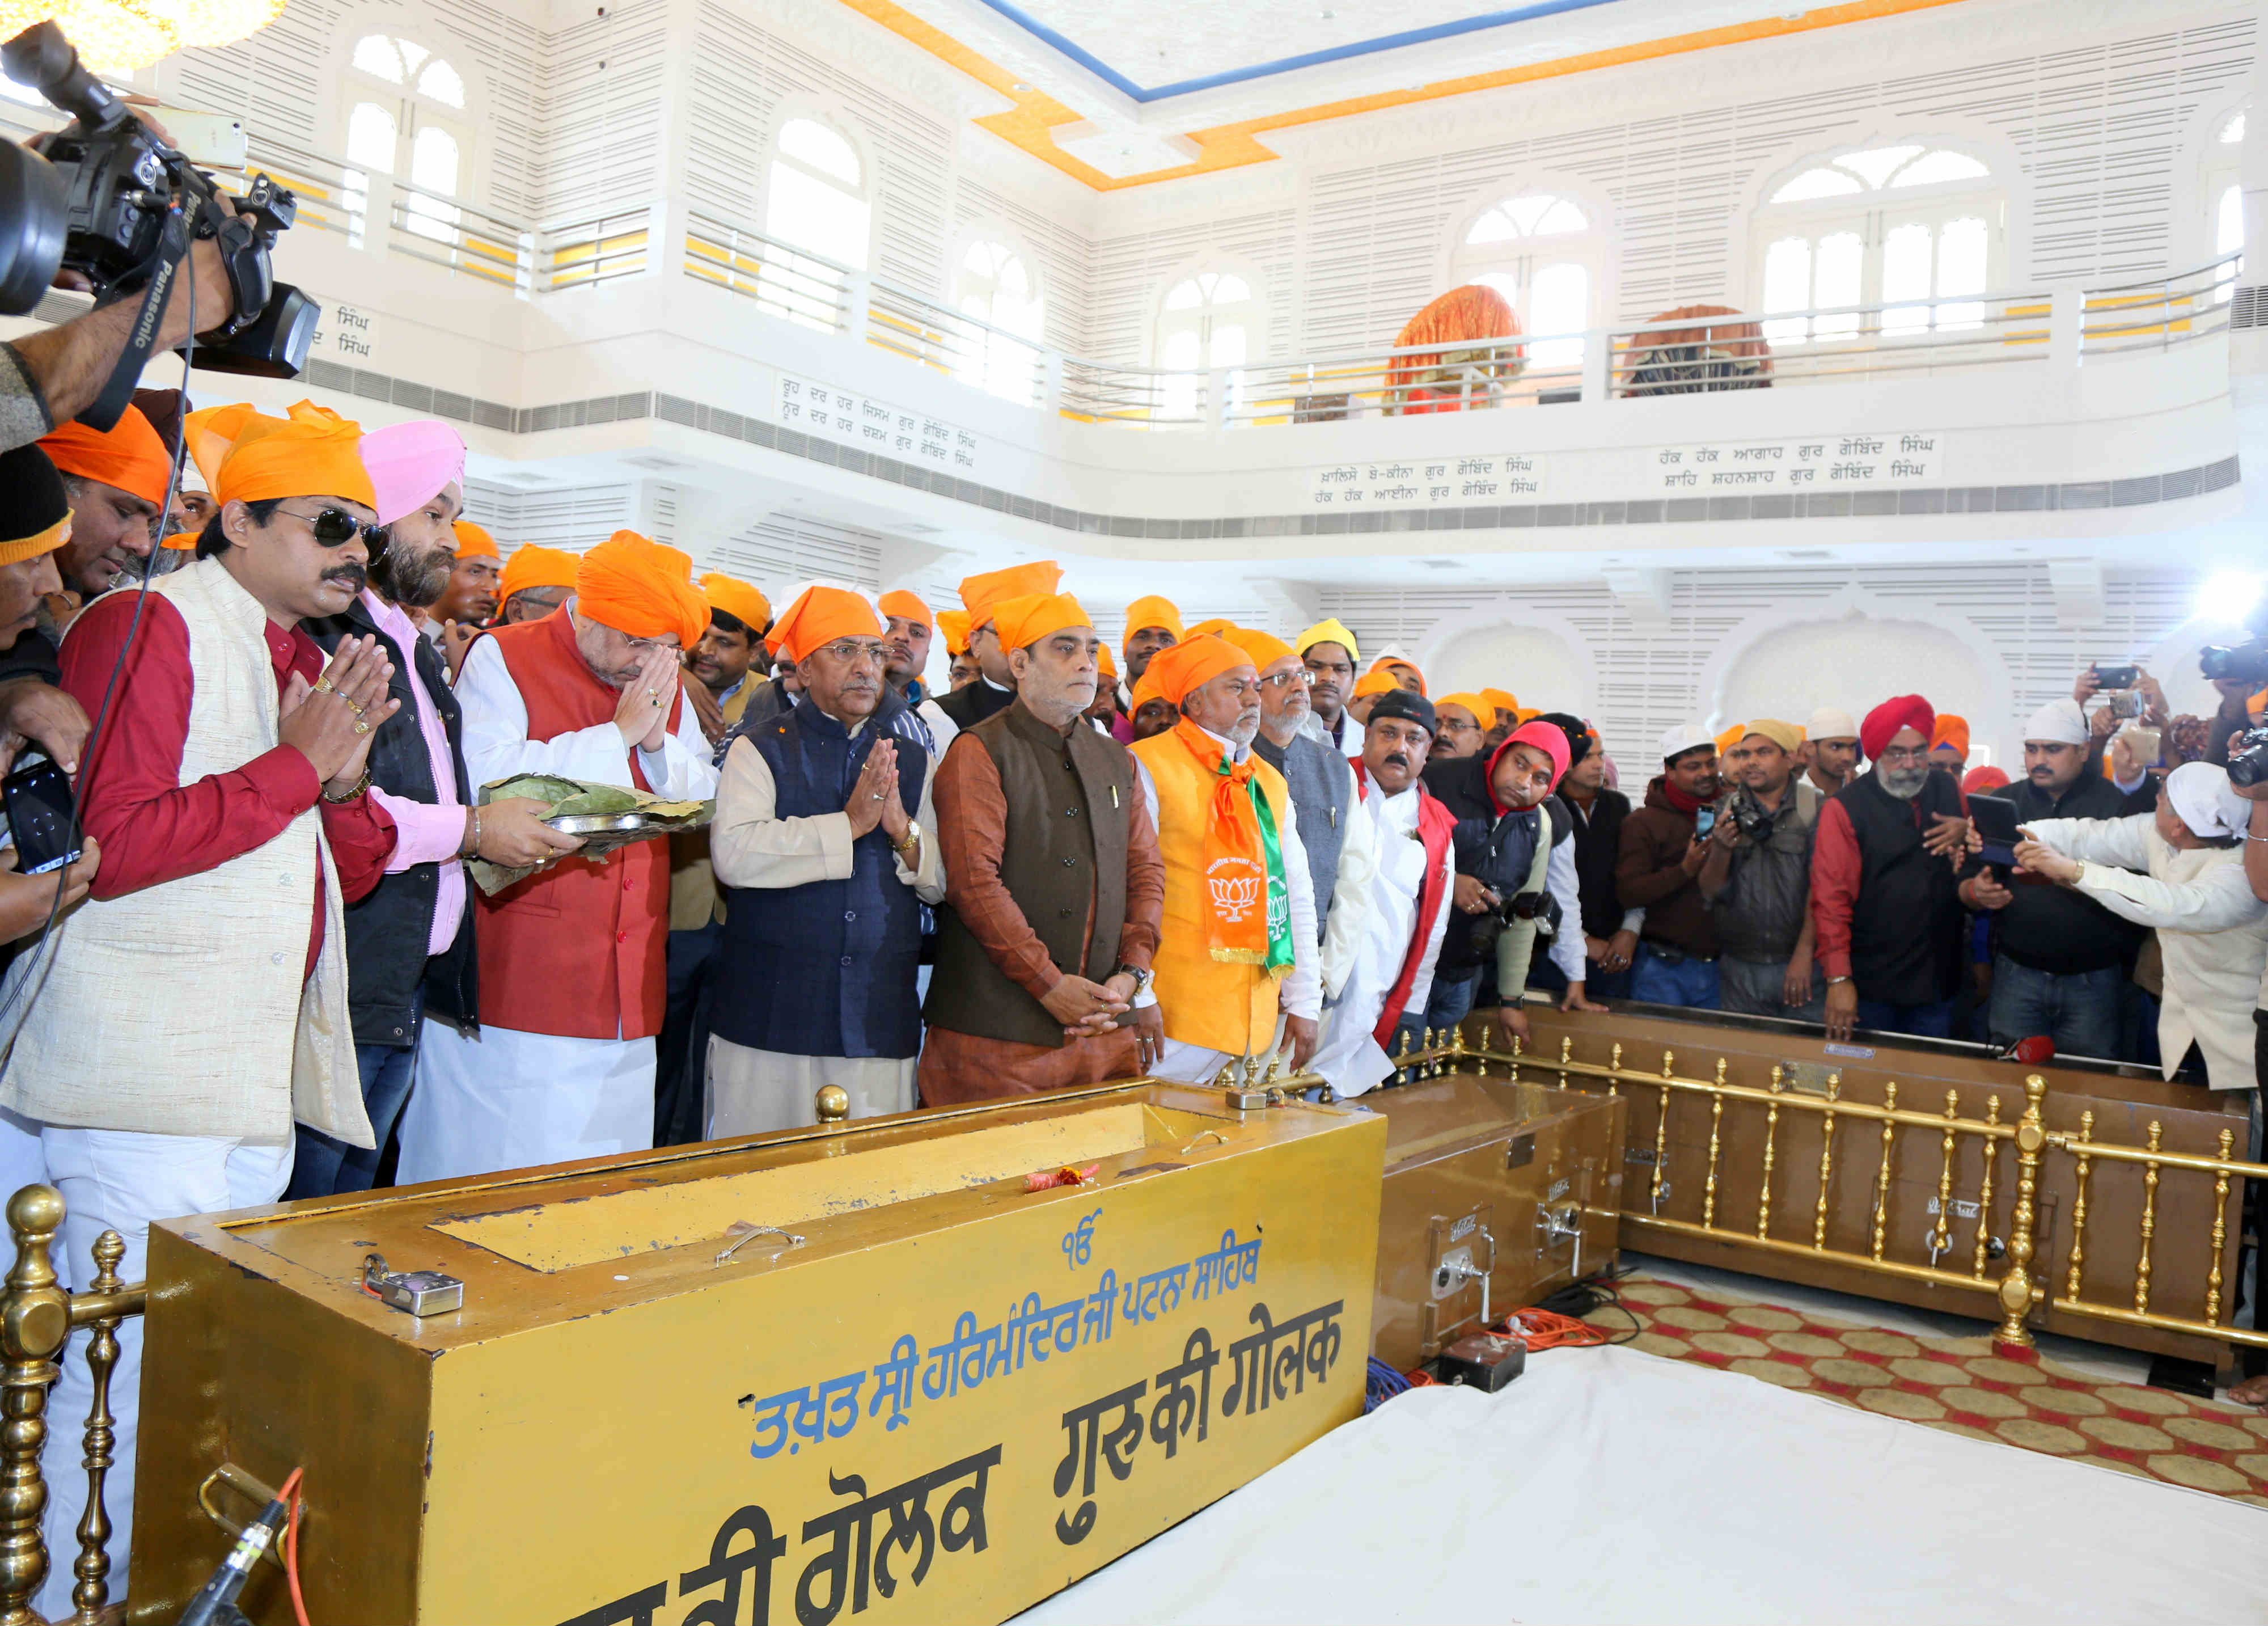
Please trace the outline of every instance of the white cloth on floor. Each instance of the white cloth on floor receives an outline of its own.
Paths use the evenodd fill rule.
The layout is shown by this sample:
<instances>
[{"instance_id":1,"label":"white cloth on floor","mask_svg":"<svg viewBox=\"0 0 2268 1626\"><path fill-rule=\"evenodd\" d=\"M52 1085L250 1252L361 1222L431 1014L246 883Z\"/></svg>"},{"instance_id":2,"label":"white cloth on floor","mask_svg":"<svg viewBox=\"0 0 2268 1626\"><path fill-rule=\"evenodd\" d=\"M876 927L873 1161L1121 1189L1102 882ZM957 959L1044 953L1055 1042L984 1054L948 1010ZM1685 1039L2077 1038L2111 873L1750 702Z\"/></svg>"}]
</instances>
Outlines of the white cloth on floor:
<instances>
[{"instance_id":1,"label":"white cloth on floor","mask_svg":"<svg viewBox=\"0 0 2268 1626\"><path fill-rule=\"evenodd\" d=\"M92 1281L92 1245L104 1230L116 1230L127 1245L118 1272L127 1283L146 1280L147 1237L151 1221L263 1205L280 1201L288 1185L296 1141L261 1143L229 1139L46 1126L40 1134L46 1169L67 1206L57 1248L70 1257L69 1280L83 1284ZM83 1466L85 1426L93 1393L85 1360L88 1334L82 1330L67 1343L48 1404L49 1431L41 1463L49 1497L42 1522L50 1569L34 1603L43 1615L58 1621L70 1615L78 1524L85 1510L87 1482ZM109 1588L113 1605L124 1597L130 1555L144 1320L129 1315L118 1327L120 1352L109 1393L115 1423L115 1461L106 1482L104 1504L111 1522Z\"/></svg>"},{"instance_id":2,"label":"white cloth on floor","mask_svg":"<svg viewBox=\"0 0 2268 1626\"><path fill-rule=\"evenodd\" d=\"M762 1051L731 1042L711 1034L706 1061L707 1090L704 1139L718 1139L815 1125L815 1092L831 1083L844 1089L850 1099L850 1118L861 1119L913 1111L917 1059L821 1057Z\"/></svg>"},{"instance_id":3,"label":"white cloth on floor","mask_svg":"<svg viewBox=\"0 0 2268 1626\"><path fill-rule=\"evenodd\" d=\"M449 1023L429 1016L424 1020L412 1095L401 1120L398 1183L403 1186L646 1149L652 1147L656 1048L654 1038L605 1040L534 1033L486 1024L469 1039Z\"/></svg>"},{"instance_id":4,"label":"white cloth on floor","mask_svg":"<svg viewBox=\"0 0 2268 1626\"><path fill-rule=\"evenodd\" d=\"M1836 1622L1911 1626L1999 1620L2154 1626L2175 1621L2257 1622L2268 1609L2268 1577L2258 1562L2261 1511L2225 1498L2007 1445L1955 1436L1738 1375L1620 1349L1546 1351L1498 1395L1449 1386L1417 1390L1323 1438L1260 1478L1020 1618L1020 1626L1135 1626L1136 1622ZM1329 1383L1360 1386L1364 1366L1351 1341Z\"/></svg>"}]
</instances>

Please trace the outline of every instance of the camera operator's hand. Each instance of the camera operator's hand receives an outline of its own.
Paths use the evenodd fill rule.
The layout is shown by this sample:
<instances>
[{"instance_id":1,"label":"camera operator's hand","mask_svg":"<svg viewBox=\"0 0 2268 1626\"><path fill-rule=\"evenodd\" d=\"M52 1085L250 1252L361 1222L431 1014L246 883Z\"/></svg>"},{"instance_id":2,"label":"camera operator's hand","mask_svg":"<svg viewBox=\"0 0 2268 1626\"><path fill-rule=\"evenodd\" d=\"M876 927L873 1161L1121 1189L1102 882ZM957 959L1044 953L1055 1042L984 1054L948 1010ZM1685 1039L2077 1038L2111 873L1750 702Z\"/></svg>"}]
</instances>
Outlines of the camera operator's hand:
<instances>
[{"instance_id":1,"label":"camera operator's hand","mask_svg":"<svg viewBox=\"0 0 2268 1626\"><path fill-rule=\"evenodd\" d=\"M1499 1005L1496 1012L1496 1022L1501 1043L1506 1050L1510 1051L1516 1041L1524 1046L1531 1038L1528 1019L1521 1004L1516 1001Z\"/></svg>"},{"instance_id":2,"label":"camera operator's hand","mask_svg":"<svg viewBox=\"0 0 2268 1626\"><path fill-rule=\"evenodd\" d=\"M0 729L19 746L26 740L38 744L67 775L76 775L81 753L91 730L91 722L80 704L72 696L36 678L18 678L0 684Z\"/></svg>"},{"instance_id":3,"label":"camera operator's hand","mask_svg":"<svg viewBox=\"0 0 2268 1626\"><path fill-rule=\"evenodd\" d=\"M2095 665L2091 665L2080 674L2074 684L2073 699L2084 709L2088 700L2101 690L2102 685Z\"/></svg>"},{"instance_id":4,"label":"camera operator's hand","mask_svg":"<svg viewBox=\"0 0 2268 1626\"><path fill-rule=\"evenodd\" d=\"M1744 839L1738 821L1728 808L1721 811L1707 839L1722 846L1728 851L1736 850L1744 845Z\"/></svg>"},{"instance_id":5,"label":"camera operator's hand","mask_svg":"<svg viewBox=\"0 0 2268 1626\"><path fill-rule=\"evenodd\" d=\"M1483 883L1477 876L1459 873L1454 878L1453 902L1460 912L1473 915L1484 914L1498 905L1500 900L1498 894Z\"/></svg>"},{"instance_id":6,"label":"camera operator's hand","mask_svg":"<svg viewBox=\"0 0 2268 1626\"><path fill-rule=\"evenodd\" d=\"M80 858L63 869L29 877L18 874L20 854L13 846L0 851L0 942L14 942L43 929L51 915L63 914L86 897L101 860L99 846L92 835L82 834ZM59 905L55 898L58 885L63 892Z\"/></svg>"},{"instance_id":7,"label":"camera operator's hand","mask_svg":"<svg viewBox=\"0 0 2268 1626\"><path fill-rule=\"evenodd\" d=\"M2162 727L2170 716L2169 707L2162 688L2158 680L2146 673L2141 673L2138 678L2137 690L2144 698L2145 707L2139 721L2146 726Z\"/></svg>"},{"instance_id":8,"label":"camera operator's hand","mask_svg":"<svg viewBox=\"0 0 2268 1626\"><path fill-rule=\"evenodd\" d=\"M2231 791L2238 796L2255 802L2268 802L2268 780L2263 780L2250 785L2236 785L2233 780L2230 784ZM2239 754L2238 749L2242 735L2232 735L2227 754L2232 758Z\"/></svg>"}]
</instances>

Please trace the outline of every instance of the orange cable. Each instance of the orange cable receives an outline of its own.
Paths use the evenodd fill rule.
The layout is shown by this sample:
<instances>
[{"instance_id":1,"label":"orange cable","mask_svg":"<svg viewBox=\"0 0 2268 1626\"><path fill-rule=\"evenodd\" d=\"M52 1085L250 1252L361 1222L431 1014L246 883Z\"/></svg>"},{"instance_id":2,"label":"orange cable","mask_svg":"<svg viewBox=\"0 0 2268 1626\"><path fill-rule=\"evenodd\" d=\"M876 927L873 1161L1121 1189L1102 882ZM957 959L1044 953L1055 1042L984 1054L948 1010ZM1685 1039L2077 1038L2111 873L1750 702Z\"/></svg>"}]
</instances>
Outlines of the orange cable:
<instances>
[{"instance_id":1,"label":"orange cable","mask_svg":"<svg viewBox=\"0 0 2268 1626\"><path fill-rule=\"evenodd\" d=\"M311 1626L302 1592L298 1563L298 1546L301 1499L295 1494L305 1469L296 1467L278 1493L279 1499L286 1500L289 1514L285 1548L285 1568L294 1613L298 1626Z\"/></svg>"}]
</instances>

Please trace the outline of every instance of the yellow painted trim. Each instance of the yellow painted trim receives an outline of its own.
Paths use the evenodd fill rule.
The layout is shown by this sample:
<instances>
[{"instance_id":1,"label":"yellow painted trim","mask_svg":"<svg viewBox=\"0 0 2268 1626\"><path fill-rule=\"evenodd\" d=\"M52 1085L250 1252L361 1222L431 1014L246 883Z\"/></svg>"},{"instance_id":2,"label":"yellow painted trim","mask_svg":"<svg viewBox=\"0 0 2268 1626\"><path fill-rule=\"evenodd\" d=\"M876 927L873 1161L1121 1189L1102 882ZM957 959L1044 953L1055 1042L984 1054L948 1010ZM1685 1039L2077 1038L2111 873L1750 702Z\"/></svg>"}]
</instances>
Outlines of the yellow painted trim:
<instances>
[{"instance_id":1,"label":"yellow painted trim","mask_svg":"<svg viewBox=\"0 0 2268 1626\"><path fill-rule=\"evenodd\" d=\"M1793 18L1772 18L1677 35L1524 66L1443 80L1411 89L1356 97L1189 132L1201 154L1191 163L1114 179L1056 146L1053 129L1082 121L1085 115L1042 92L1021 88L1012 73L889 0L843 0L843 4L1016 103L1012 110L976 120L980 126L1097 191L1116 190L1275 160L1279 157L1256 137L1273 130L1722 47L1793 35L1959 4L1961 0L1859 0L1813 9Z\"/></svg>"}]
</instances>

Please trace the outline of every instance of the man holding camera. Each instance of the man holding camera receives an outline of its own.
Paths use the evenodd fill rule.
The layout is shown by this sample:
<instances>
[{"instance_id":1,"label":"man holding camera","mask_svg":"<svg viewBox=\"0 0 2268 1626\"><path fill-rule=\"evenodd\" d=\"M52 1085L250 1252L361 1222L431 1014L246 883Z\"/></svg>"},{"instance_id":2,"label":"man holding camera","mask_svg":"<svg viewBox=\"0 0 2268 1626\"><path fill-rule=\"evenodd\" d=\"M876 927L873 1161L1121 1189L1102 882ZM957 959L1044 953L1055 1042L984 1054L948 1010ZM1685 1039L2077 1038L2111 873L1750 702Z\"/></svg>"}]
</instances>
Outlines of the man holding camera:
<instances>
[{"instance_id":1,"label":"man holding camera","mask_svg":"<svg viewBox=\"0 0 2268 1626\"><path fill-rule=\"evenodd\" d=\"M2004 1046L2038 1034L2051 1038L2059 1054L2114 1059L2118 1055L2120 1001L2128 968L2142 942L2143 930L2081 891L2012 874L2007 861L1993 864L1974 854L1964 868L1958 894L1966 908L1992 914L1993 971L1987 1027L1993 1043ZM2046 820L2102 820L2124 817L2126 799L2109 780L2088 769L2089 728L2075 700L2057 700L2040 707L2027 725L2024 778L2003 793L2022 826Z\"/></svg>"},{"instance_id":2,"label":"man holding camera","mask_svg":"<svg viewBox=\"0 0 2268 1626\"><path fill-rule=\"evenodd\" d=\"M1660 745L1664 769L1649 785L1644 804L1623 820L1616 885L1623 905L1646 911L1631 983L1631 997L1648 1002L1709 1009L1719 1009L1719 947L1713 921L1697 881L1708 854L1703 839L1713 825L1720 784L1715 738L1697 725L1678 725L1665 732Z\"/></svg>"},{"instance_id":3,"label":"man holding camera","mask_svg":"<svg viewBox=\"0 0 2268 1626\"><path fill-rule=\"evenodd\" d=\"M1815 973L1809 884L1815 815L1794 792L1793 777L1804 736L1792 723L1767 718L1749 721L1727 758L1738 779L1719 807L1696 883L1710 909L1719 943L1721 1009L1733 1012L1816 1022L1823 1017L1824 978Z\"/></svg>"}]
</instances>

